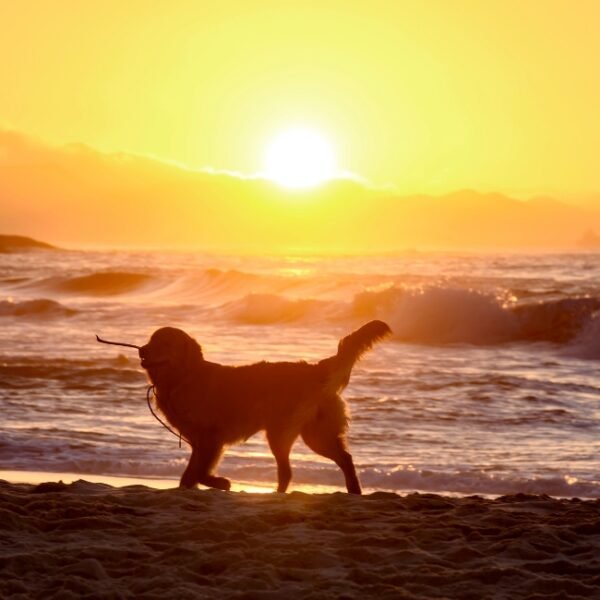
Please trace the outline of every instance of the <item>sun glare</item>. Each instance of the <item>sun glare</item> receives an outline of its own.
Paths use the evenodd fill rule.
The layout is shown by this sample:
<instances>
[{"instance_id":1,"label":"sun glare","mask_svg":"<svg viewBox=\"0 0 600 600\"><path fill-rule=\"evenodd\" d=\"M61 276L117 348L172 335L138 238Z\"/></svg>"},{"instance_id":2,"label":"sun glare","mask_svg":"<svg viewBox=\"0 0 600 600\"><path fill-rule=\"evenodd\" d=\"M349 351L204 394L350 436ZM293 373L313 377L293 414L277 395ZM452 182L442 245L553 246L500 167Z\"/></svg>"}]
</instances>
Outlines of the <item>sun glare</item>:
<instances>
[{"instance_id":1,"label":"sun glare","mask_svg":"<svg viewBox=\"0 0 600 600\"><path fill-rule=\"evenodd\" d=\"M336 168L336 162L332 146L326 138L316 131L305 128L294 128L282 132L275 137L266 149L265 158L265 177L283 186L290 188L306 188L315 186L335 176Z\"/></svg>"}]
</instances>

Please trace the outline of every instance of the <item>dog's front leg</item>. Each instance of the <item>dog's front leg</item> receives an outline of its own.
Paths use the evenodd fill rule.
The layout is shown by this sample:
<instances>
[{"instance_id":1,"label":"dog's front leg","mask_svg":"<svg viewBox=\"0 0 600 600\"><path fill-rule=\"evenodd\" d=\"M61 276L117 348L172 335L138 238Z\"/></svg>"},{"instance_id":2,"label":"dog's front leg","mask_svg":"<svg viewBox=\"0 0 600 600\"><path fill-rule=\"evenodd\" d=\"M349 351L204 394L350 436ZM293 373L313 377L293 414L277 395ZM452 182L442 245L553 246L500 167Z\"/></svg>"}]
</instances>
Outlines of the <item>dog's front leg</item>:
<instances>
[{"instance_id":1,"label":"dog's front leg","mask_svg":"<svg viewBox=\"0 0 600 600\"><path fill-rule=\"evenodd\" d=\"M192 448L192 453L188 464L180 480L180 487L187 488L192 488L198 483L211 487L228 491L231 486L230 481L226 478L214 476L212 473L218 463L223 451L223 445L207 436L200 441L195 442Z\"/></svg>"}]
</instances>

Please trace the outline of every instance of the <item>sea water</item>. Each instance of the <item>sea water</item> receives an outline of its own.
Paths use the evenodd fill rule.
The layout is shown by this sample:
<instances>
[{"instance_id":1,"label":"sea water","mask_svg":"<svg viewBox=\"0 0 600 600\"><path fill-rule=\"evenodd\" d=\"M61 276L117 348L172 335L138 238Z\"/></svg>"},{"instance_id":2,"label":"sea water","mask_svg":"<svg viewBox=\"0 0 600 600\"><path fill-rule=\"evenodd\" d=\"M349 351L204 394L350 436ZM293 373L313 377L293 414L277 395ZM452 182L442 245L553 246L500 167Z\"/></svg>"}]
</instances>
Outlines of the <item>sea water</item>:
<instances>
[{"instance_id":1,"label":"sea water","mask_svg":"<svg viewBox=\"0 0 600 600\"><path fill-rule=\"evenodd\" d=\"M175 252L87 251L42 251L0 255L0 470L56 472L179 479L189 456L189 448L160 426L146 408L146 378L134 350L97 344L95 335L141 345L161 325L181 327L199 341L208 360L236 365L265 360L318 360L335 353L338 340L374 317L387 321L394 331L393 338L379 344L357 364L344 395L352 416L349 440L362 483L367 490L420 491L472 494L544 493L561 496L600 497L600 256L596 254L536 254L418 253L366 257L296 256L244 257ZM277 470L261 433L242 444L228 449L219 470L223 476L257 485L274 485ZM293 485L343 489L343 477L335 465L309 451L299 439L292 451Z\"/></svg>"}]
</instances>

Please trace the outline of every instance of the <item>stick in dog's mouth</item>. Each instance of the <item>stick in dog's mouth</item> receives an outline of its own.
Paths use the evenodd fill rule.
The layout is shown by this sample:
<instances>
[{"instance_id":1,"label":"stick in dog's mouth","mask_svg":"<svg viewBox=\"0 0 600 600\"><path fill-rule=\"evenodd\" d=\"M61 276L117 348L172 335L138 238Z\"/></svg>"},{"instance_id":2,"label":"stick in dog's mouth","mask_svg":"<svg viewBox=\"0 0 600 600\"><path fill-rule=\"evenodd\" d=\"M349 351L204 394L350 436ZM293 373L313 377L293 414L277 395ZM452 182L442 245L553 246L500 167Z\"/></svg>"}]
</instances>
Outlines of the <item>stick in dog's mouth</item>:
<instances>
[{"instance_id":1,"label":"stick in dog's mouth","mask_svg":"<svg viewBox=\"0 0 600 600\"><path fill-rule=\"evenodd\" d=\"M132 344L126 343L117 342L105 340L101 338L96 334L96 338L98 342L106 344L113 345L128 347L134 348L138 350L139 351L140 350L140 346Z\"/></svg>"}]
</instances>

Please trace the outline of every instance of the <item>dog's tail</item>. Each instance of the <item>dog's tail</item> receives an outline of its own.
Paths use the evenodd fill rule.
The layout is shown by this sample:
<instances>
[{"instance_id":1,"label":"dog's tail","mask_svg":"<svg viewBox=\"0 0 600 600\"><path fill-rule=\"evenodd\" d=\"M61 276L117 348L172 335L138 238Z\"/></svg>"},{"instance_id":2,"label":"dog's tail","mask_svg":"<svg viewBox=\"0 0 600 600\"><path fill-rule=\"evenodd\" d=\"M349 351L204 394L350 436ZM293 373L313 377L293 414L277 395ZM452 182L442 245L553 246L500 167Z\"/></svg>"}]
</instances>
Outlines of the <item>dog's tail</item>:
<instances>
[{"instance_id":1,"label":"dog's tail","mask_svg":"<svg viewBox=\"0 0 600 600\"><path fill-rule=\"evenodd\" d=\"M352 333L341 340L338 345L338 350L336 355L322 362L326 363L328 368L329 374L327 383L327 387L338 393L348 384L351 372L354 365L361 357L366 352L371 349L374 344L383 339L392 333L391 329L385 322L378 320L373 320Z\"/></svg>"}]
</instances>

